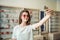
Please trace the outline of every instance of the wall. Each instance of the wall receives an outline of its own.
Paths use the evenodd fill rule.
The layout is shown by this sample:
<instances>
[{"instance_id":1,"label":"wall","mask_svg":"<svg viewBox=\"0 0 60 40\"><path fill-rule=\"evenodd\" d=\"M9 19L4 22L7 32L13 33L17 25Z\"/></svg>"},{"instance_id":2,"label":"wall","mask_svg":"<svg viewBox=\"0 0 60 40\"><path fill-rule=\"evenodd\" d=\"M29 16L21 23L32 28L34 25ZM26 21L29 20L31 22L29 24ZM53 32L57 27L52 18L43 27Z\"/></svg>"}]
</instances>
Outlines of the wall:
<instances>
[{"instance_id":1,"label":"wall","mask_svg":"<svg viewBox=\"0 0 60 40\"><path fill-rule=\"evenodd\" d=\"M60 0L57 0L57 11L60 11Z\"/></svg>"},{"instance_id":2,"label":"wall","mask_svg":"<svg viewBox=\"0 0 60 40\"><path fill-rule=\"evenodd\" d=\"M44 2L44 0L40 1L42 0L0 0L0 5L11 6L20 7L29 8L38 9L42 8L43 5L42 5Z\"/></svg>"},{"instance_id":3,"label":"wall","mask_svg":"<svg viewBox=\"0 0 60 40\"><path fill-rule=\"evenodd\" d=\"M46 0L46 3L45 4L50 8L56 10L57 4L57 0Z\"/></svg>"},{"instance_id":4,"label":"wall","mask_svg":"<svg viewBox=\"0 0 60 40\"><path fill-rule=\"evenodd\" d=\"M44 0L46 1L42 0L0 0L0 5L11 6L17 7L30 8L35 9L39 9L43 10L44 5L46 5L51 8L54 9L56 9L56 0Z\"/></svg>"}]
</instances>

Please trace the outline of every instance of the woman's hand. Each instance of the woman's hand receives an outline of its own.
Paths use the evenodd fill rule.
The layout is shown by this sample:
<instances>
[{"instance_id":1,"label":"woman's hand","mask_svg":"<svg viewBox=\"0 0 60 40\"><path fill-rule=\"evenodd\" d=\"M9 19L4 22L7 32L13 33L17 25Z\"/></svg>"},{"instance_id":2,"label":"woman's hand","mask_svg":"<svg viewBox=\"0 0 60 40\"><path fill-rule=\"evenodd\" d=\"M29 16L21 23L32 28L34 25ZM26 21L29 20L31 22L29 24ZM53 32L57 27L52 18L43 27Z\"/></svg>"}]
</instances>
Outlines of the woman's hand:
<instances>
[{"instance_id":1,"label":"woman's hand","mask_svg":"<svg viewBox=\"0 0 60 40\"><path fill-rule=\"evenodd\" d=\"M54 15L54 11L50 9L46 9L45 11L46 15Z\"/></svg>"},{"instance_id":2,"label":"woman's hand","mask_svg":"<svg viewBox=\"0 0 60 40\"><path fill-rule=\"evenodd\" d=\"M46 15L55 15L54 12L54 10L50 9L46 6L44 6L44 8Z\"/></svg>"}]
</instances>

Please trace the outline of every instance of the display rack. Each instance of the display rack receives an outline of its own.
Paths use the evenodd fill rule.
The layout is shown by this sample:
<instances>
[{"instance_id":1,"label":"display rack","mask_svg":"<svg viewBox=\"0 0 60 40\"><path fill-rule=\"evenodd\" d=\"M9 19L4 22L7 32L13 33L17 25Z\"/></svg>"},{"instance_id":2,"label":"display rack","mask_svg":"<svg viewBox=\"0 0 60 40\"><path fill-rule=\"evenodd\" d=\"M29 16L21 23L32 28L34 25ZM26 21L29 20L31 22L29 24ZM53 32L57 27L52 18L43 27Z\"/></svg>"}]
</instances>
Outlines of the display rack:
<instances>
[{"instance_id":1,"label":"display rack","mask_svg":"<svg viewBox=\"0 0 60 40\"><path fill-rule=\"evenodd\" d=\"M58 11L53 12L57 15L52 16L49 21L49 32L60 32L60 12Z\"/></svg>"}]
</instances>

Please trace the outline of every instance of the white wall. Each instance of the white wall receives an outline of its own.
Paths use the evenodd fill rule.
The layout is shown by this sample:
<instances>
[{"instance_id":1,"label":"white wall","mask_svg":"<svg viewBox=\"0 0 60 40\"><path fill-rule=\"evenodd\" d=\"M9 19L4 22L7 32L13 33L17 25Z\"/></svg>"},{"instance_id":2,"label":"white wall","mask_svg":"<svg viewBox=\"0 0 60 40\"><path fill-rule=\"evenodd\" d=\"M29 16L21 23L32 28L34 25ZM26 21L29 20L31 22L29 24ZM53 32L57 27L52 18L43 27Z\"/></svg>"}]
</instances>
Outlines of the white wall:
<instances>
[{"instance_id":1,"label":"white wall","mask_svg":"<svg viewBox=\"0 0 60 40\"><path fill-rule=\"evenodd\" d=\"M44 2L44 0L0 0L0 5L11 6L19 7L28 8L38 9L42 8L43 5L42 5Z\"/></svg>"},{"instance_id":2,"label":"white wall","mask_svg":"<svg viewBox=\"0 0 60 40\"><path fill-rule=\"evenodd\" d=\"M46 5L50 8L56 10L57 4L57 0L46 0Z\"/></svg>"},{"instance_id":3,"label":"white wall","mask_svg":"<svg viewBox=\"0 0 60 40\"><path fill-rule=\"evenodd\" d=\"M53 9L56 9L56 0L0 0L0 5L11 6L17 7L30 8L35 9L39 9L43 10L44 5L49 5L47 6Z\"/></svg>"},{"instance_id":4,"label":"white wall","mask_svg":"<svg viewBox=\"0 0 60 40\"><path fill-rule=\"evenodd\" d=\"M60 11L60 0L57 0L57 11Z\"/></svg>"}]
</instances>

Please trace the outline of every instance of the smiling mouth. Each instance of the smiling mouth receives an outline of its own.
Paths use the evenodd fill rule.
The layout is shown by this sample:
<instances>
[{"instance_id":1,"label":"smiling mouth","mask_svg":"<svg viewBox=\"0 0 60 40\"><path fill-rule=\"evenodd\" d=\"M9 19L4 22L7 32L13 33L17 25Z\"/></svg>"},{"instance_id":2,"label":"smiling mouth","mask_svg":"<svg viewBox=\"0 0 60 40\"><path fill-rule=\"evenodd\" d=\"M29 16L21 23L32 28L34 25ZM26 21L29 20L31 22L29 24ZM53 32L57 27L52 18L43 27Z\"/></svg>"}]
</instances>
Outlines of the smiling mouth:
<instances>
[{"instance_id":1,"label":"smiling mouth","mask_svg":"<svg viewBox=\"0 0 60 40\"><path fill-rule=\"evenodd\" d=\"M26 21L28 21L28 19L23 19Z\"/></svg>"}]
</instances>

